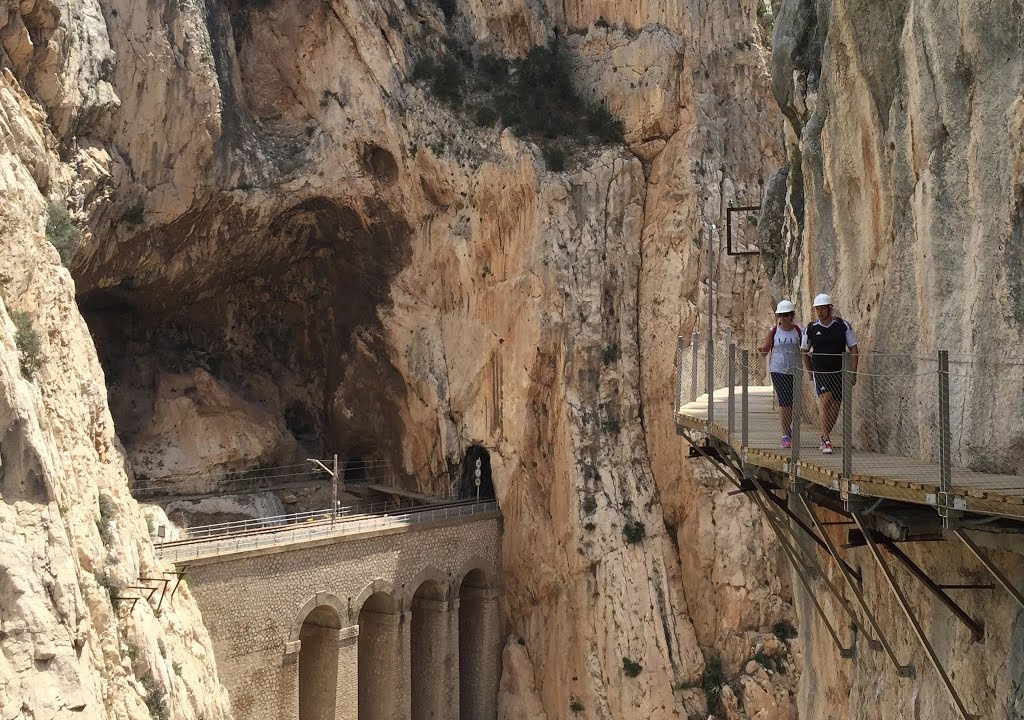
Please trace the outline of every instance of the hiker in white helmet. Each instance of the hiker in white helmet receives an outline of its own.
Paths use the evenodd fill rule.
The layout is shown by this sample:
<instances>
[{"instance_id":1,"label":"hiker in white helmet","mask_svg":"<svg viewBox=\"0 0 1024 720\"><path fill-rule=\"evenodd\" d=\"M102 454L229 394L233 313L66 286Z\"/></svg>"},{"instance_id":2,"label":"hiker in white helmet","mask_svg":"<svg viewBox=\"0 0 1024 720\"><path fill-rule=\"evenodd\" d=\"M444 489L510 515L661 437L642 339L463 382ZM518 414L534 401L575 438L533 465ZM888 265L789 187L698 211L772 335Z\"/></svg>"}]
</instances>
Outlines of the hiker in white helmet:
<instances>
[{"instance_id":1,"label":"hiker in white helmet","mask_svg":"<svg viewBox=\"0 0 1024 720\"><path fill-rule=\"evenodd\" d=\"M803 337L802 345L804 365L812 374L818 401L818 413L821 430L821 440L820 451L824 454L832 454L830 434L835 425L843 398L842 369L843 364L842 355L847 348L851 355L852 382L855 383L859 357L856 337L850 323L832 314L833 302L828 294L819 294L814 299L813 305L817 318L808 325Z\"/></svg>"},{"instance_id":2,"label":"hiker in white helmet","mask_svg":"<svg viewBox=\"0 0 1024 720\"><path fill-rule=\"evenodd\" d=\"M769 329L759 350L763 354L771 353L768 365L779 408L779 416L782 434L781 448L791 448L791 430L794 387L793 369L801 343L802 335L801 328L794 322L795 312L795 305L790 300L783 300L778 303L776 310L776 323Z\"/></svg>"}]
</instances>

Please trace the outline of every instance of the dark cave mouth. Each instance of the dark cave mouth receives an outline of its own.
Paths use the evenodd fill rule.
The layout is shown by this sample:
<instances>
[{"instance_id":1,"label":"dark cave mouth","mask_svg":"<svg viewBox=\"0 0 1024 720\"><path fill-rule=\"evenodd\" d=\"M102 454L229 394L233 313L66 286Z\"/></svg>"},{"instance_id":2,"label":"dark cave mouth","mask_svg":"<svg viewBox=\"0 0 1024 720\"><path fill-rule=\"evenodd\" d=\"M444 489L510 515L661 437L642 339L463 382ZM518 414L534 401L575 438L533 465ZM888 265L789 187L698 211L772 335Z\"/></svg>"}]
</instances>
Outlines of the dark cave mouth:
<instances>
[{"instance_id":1,"label":"dark cave mouth","mask_svg":"<svg viewBox=\"0 0 1024 720\"><path fill-rule=\"evenodd\" d=\"M399 443L401 425L395 408L380 412L388 404L387 387L394 391L397 372L391 366L383 340L367 343L364 339L382 335L379 311L390 304L390 283L408 261L410 229L403 219L380 202L369 201L358 210L325 197L313 197L279 212L261 232L238 230L232 242L216 241L227 248L223 256L207 258L201 267L184 268L171 262L161 268L120 258L121 280L84 290L78 296L79 307L90 328L107 381L109 402L119 436L129 452L152 432L154 414L167 400L156 396L169 377L198 372L211 377L212 396L231 395L237 405L250 405L267 414L296 443L297 455L338 451L342 457L370 458ZM182 237L209 243L192 224L168 225L142 241L149 247L176 247L179 257L189 255ZM334 405L340 403L357 408L365 403L386 421L368 433ZM192 415L215 412L209 398L201 396ZM238 245L248 243L255 249L240 263ZM364 381L351 377L353 371L369 375Z\"/></svg>"}]
</instances>

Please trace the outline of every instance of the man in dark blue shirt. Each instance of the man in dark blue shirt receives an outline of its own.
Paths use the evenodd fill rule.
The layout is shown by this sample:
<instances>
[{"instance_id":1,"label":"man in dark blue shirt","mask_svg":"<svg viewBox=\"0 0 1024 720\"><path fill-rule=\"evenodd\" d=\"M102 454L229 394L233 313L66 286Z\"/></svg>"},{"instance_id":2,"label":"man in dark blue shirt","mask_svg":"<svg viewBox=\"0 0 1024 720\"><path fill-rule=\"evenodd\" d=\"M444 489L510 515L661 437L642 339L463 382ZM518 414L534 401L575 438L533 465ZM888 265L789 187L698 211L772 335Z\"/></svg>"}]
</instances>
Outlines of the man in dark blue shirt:
<instances>
[{"instance_id":1,"label":"man in dark blue shirt","mask_svg":"<svg viewBox=\"0 0 1024 720\"><path fill-rule=\"evenodd\" d=\"M815 297L813 304L817 319L809 324L803 336L802 347L805 368L812 372L818 403L818 413L821 430L821 440L820 451L824 454L832 454L830 434L835 425L843 398L842 391L842 380L843 352L848 349L851 355L852 382L855 383L858 360L857 339L849 322L832 314L832 300L828 294L820 294Z\"/></svg>"}]
</instances>

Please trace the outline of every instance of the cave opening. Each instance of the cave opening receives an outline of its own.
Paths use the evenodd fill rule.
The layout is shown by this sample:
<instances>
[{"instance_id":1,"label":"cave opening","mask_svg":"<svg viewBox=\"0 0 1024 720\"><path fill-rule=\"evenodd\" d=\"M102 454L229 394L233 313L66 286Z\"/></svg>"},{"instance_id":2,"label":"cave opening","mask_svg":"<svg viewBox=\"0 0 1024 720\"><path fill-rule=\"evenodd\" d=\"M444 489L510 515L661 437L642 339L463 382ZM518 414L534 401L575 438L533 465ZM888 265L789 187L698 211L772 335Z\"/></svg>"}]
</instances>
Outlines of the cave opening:
<instances>
[{"instance_id":1,"label":"cave opening","mask_svg":"<svg viewBox=\"0 0 1024 720\"><path fill-rule=\"evenodd\" d=\"M310 455L338 451L352 458L369 447L395 445L401 426L395 399L405 385L389 360L378 311L390 303L390 283L408 260L410 229L403 219L378 200L367 200L354 207L326 197L312 197L270 216L268 221L246 224L247 214L216 206L135 238L116 257L86 265L77 281L80 307L92 333L107 380L109 402L117 430L137 473L153 478L221 472L302 461Z\"/></svg>"}]
</instances>

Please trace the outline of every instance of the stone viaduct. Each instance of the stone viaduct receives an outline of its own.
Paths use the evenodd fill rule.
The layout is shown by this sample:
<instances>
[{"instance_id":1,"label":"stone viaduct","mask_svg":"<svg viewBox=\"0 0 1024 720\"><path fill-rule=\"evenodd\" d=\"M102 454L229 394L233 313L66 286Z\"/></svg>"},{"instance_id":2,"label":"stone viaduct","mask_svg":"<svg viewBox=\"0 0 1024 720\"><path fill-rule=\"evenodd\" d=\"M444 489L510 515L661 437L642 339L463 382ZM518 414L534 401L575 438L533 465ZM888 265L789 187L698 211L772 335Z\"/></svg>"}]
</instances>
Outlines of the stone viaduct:
<instances>
[{"instance_id":1,"label":"stone viaduct","mask_svg":"<svg viewBox=\"0 0 1024 720\"><path fill-rule=\"evenodd\" d=\"M187 562L188 583L212 637L219 674L229 693L236 720L494 720L506 613L501 610L500 571L501 517L496 511L447 520L386 528L203 558Z\"/></svg>"}]
</instances>

